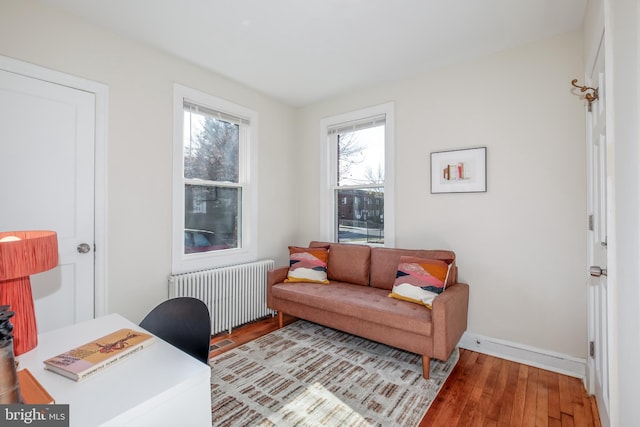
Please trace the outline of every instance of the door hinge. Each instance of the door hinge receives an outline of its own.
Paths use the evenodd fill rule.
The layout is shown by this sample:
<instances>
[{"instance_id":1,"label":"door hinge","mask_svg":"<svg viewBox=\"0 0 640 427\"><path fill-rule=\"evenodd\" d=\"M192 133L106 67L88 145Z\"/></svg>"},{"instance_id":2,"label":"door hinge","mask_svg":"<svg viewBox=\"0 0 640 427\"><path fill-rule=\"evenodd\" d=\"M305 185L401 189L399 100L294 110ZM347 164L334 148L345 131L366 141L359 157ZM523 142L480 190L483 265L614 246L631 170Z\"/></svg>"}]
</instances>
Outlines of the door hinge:
<instances>
[{"instance_id":1,"label":"door hinge","mask_svg":"<svg viewBox=\"0 0 640 427\"><path fill-rule=\"evenodd\" d=\"M595 358L595 343L594 341L590 341L589 344L589 354L591 358Z\"/></svg>"},{"instance_id":2,"label":"door hinge","mask_svg":"<svg viewBox=\"0 0 640 427\"><path fill-rule=\"evenodd\" d=\"M594 229L594 215L592 214L588 216L588 229L589 231L593 231Z\"/></svg>"}]
</instances>

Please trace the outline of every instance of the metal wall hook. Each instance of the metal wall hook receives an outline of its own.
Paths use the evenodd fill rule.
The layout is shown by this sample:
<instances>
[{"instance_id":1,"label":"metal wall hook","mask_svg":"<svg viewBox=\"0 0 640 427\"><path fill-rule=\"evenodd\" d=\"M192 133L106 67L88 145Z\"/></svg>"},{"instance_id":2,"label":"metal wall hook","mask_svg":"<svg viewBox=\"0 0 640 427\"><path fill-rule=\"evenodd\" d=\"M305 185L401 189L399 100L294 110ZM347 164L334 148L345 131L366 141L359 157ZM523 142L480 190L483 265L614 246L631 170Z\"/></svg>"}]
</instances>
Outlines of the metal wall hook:
<instances>
[{"instance_id":1,"label":"metal wall hook","mask_svg":"<svg viewBox=\"0 0 640 427\"><path fill-rule=\"evenodd\" d=\"M585 98L588 103L588 110L590 113L591 109L592 103L599 99L598 88L594 88L586 86L579 86L577 83L579 79L574 79L571 83L574 87L578 88L583 93L589 91L593 91L590 93L586 93Z\"/></svg>"}]
</instances>

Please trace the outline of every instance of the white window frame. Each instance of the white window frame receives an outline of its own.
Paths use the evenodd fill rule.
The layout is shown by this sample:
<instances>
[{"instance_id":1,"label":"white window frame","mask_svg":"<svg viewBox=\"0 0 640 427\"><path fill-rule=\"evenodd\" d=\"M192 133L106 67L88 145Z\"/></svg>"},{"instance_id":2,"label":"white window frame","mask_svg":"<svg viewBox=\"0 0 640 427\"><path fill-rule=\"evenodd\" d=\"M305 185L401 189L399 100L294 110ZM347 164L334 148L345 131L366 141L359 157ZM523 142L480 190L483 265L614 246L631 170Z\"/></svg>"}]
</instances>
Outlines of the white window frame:
<instances>
[{"instance_id":1,"label":"white window frame","mask_svg":"<svg viewBox=\"0 0 640 427\"><path fill-rule=\"evenodd\" d=\"M326 241L335 241L336 213L337 208L334 193L337 183L337 138L329 136L329 130L342 124L353 122L360 122L370 118L385 116L385 171L384 194L384 247L395 247L395 200L394 141L395 105L393 101L383 104L333 116L322 119L320 125L321 157L321 178L320 201L321 205L320 226L321 238Z\"/></svg>"},{"instance_id":2,"label":"white window frame","mask_svg":"<svg viewBox=\"0 0 640 427\"><path fill-rule=\"evenodd\" d=\"M173 186L172 231L172 274L176 274L254 261L257 259L257 238L258 230L257 199L257 181L258 114L254 111L231 102L179 84L174 84L173 93ZM183 149L184 103L185 99L192 103L232 116L240 118L249 122L246 136L240 139L240 168L239 185L242 189L241 214L241 234L240 244L238 248L188 254L184 254L185 198L184 155Z\"/></svg>"}]
</instances>

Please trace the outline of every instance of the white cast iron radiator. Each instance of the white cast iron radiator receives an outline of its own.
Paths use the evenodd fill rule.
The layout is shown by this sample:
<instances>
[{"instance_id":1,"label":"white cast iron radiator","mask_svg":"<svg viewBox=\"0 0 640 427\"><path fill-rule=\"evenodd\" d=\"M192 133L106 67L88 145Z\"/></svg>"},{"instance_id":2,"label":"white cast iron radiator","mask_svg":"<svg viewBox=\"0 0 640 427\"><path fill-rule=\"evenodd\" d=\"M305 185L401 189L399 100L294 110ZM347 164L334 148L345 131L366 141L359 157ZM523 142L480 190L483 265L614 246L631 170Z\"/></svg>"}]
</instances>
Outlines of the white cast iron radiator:
<instances>
[{"instance_id":1,"label":"white cast iron radiator","mask_svg":"<svg viewBox=\"0 0 640 427\"><path fill-rule=\"evenodd\" d=\"M212 335L226 330L230 333L232 328L275 313L266 307L266 293L267 271L275 266L274 260L262 260L254 262L169 276L169 298L188 296L202 300L208 306L211 317Z\"/></svg>"}]
</instances>

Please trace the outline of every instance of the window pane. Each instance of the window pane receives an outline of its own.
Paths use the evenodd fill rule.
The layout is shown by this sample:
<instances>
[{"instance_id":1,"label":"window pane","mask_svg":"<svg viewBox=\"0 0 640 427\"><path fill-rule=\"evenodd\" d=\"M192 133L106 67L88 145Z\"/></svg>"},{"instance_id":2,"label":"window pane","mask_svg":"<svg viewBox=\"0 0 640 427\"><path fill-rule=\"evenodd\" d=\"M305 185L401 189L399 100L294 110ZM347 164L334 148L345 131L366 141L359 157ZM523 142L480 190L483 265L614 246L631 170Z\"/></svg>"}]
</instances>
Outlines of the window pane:
<instances>
[{"instance_id":1,"label":"window pane","mask_svg":"<svg viewBox=\"0 0 640 427\"><path fill-rule=\"evenodd\" d=\"M337 180L338 186L377 184L382 184L384 181L384 173L385 125L372 127L338 134L338 175Z\"/></svg>"},{"instance_id":2,"label":"window pane","mask_svg":"<svg viewBox=\"0 0 640 427\"><path fill-rule=\"evenodd\" d=\"M240 214L241 189L217 186L203 186L185 185L185 216L184 253L204 252L235 248L239 247L241 227Z\"/></svg>"},{"instance_id":3,"label":"window pane","mask_svg":"<svg viewBox=\"0 0 640 427\"><path fill-rule=\"evenodd\" d=\"M369 189L346 189L336 190L337 222L338 226L337 235L338 242L348 242L375 243L384 244L384 192L382 186Z\"/></svg>"},{"instance_id":4,"label":"window pane","mask_svg":"<svg viewBox=\"0 0 640 427\"><path fill-rule=\"evenodd\" d=\"M193 111L185 110L184 117L185 122L184 147L184 178L196 178L211 181L238 183L239 173L239 125L235 124Z\"/></svg>"}]
</instances>

